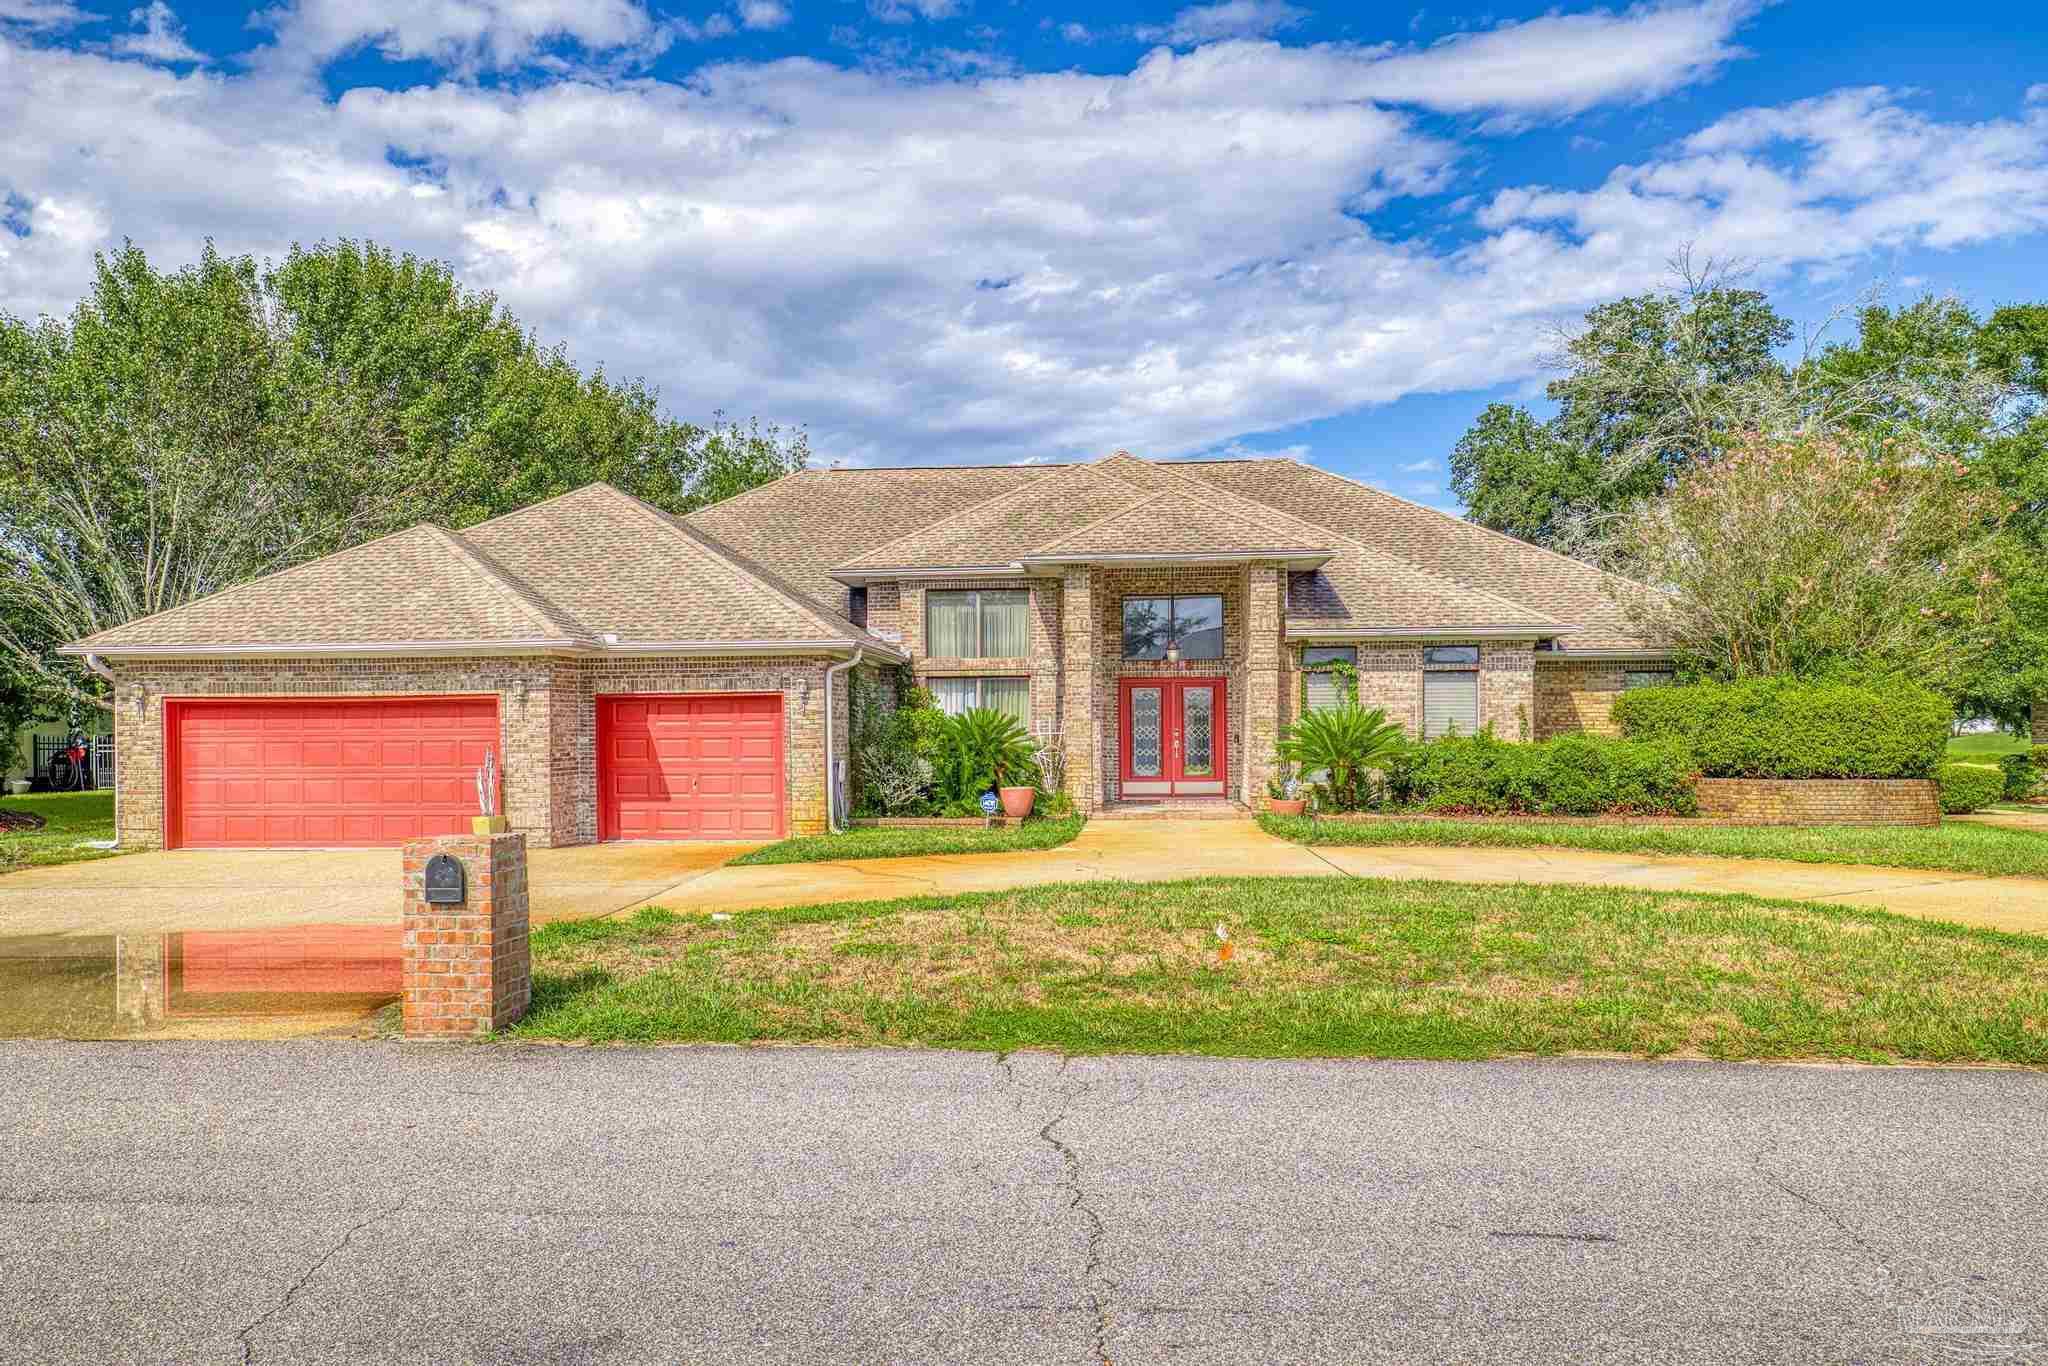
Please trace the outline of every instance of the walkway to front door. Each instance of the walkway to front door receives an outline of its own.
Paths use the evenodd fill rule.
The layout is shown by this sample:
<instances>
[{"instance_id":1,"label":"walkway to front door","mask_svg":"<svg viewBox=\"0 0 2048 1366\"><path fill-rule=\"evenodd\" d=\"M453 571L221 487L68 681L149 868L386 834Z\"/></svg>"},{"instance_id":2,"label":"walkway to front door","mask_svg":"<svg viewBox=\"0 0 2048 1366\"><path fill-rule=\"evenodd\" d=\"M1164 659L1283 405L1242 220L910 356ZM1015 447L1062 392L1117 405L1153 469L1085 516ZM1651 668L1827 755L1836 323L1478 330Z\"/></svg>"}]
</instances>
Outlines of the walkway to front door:
<instances>
[{"instance_id":1,"label":"walkway to front door","mask_svg":"<svg viewBox=\"0 0 2048 1366\"><path fill-rule=\"evenodd\" d=\"M1183 795L1224 795L1226 788L1225 727L1218 723L1227 713L1224 678L1125 678L1120 684L1121 794L1128 797Z\"/></svg>"}]
</instances>

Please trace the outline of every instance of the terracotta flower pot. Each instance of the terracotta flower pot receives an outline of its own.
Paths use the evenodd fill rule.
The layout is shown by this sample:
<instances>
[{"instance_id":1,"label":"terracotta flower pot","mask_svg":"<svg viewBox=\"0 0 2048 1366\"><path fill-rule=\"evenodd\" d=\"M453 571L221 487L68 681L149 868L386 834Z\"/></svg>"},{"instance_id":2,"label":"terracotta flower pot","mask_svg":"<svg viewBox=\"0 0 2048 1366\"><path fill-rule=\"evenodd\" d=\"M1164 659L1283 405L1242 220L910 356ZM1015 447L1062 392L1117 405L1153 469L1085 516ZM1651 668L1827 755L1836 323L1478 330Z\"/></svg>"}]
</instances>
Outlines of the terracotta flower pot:
<instances>
[{"instance_id":1,"label":"terracotta flower pot","mask_svg":"<svg viewBox=\"0 0 2048 1366\"><path fill-rule=\"evenodd\" d=\"M1036 793L1035 787L1000 787L999 794L1005 815L1011 818L1020 820L1029 816L1033 809Z\"/></svg>"},{"instance_id":2,"label":"terracotta flower pot","mask_svg":"<svg viewBox=\"0 0 2048 1366\"><path fill-rule=\"evenodd\" d=\"M1307 798L1284 799L1280 798L1268 798L1268 809L1273 814L1283 816L1300 816L1304 814L1307 803Z\"/></svg>"}]
</instances>

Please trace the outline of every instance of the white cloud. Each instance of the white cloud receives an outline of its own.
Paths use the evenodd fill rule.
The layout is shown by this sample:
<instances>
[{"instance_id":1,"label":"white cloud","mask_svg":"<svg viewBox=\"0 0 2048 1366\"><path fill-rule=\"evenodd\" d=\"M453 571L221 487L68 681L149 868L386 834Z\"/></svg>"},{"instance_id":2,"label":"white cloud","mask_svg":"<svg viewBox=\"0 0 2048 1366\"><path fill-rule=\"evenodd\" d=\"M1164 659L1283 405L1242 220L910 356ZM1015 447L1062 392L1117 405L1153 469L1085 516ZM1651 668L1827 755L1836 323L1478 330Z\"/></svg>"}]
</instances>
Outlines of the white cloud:
<instances>
[{"instance_id":1,"label":"white cloud","mask_svg":"<svg viewBox=\"0 0 2048 1366\"><path fill-rule=\"evenodd\" d=\"M805 60L701 67L687 83L582 77L486 86L456 80L339 96L267 71L175 70L0 39L0 200L13 195L28 236L0 233L0 309L65 312L90 278L92 254L132 237L166 265L191 260L209 235L225 250L277 254L292 242L363 236L452 262L467 284L493 290L535 331L616 374L644 374L679 414L725 410L807 423L823 456L871 460L1063 457L1126 445L1153 455L1189 452L1410 394L1509 385L1534 373L1550 320L1665 281L1665 259L1681 243L1761 262L1765 273L1848 268L1891 246L1942 246L2048 229L2048 106L1970 124L1936 122L1885 92L1859 91L1730 117L1586 192L1527 186L1474 204L1462 247L1389 239L1359 221L1400 196L1458 188L1463 149L1424 132L1409 114L1360 99L1374 54L1238 42L1150 54L1128 74L850 70Z\"/></svg>"},{"instance_id":2,"label":"white cloud","mask_svg":"<svg viewBox=\"0 0 2048 1366\"><path fill-rule=\"evenodd\" d=\"M113 51L164 63L205 62L205 56L191 47L186 40L183 26L165 0L152 0L147 6L133 10L130 16L131 23L143 29L142 33L121 35L113 39Z\"/></svg>"},{"instance_id":3,"label":"white cloud","mask_svg":"<svg viewBox=\"0 0 2048 1366\"><path fill-rule=\"evenodd\" d=\"M1447 38L1430 46L1390 53L1373 67L1367 81L1374 97L1455 112L1510 110L1567 114L1618 98L1650 99L1706 78L1724 64L1747 54L1731 40L1735 32L1760 6L1760 0L1701 0L1692 4L1640 5L1619 13L1597 10L1574 15L1548 14L1538 18Z\"/></svg>"},{"instance_id":4,"label":"white cloud","mask_svg":"<svg viewBox=\"0 0 2048 1366\"><path fill-rule=\"evenodd\" d=\"M94 20L99 17L63 0L0 0L0 24L17 24L30 29L59 29Z\"/></svg>"},{"instance_id":5,"label":"white cloud","mask_svg":"<svg viewBox=\"0 0 2048 1366\"><path fill-rule=\"evenodd\" d=\"M935 21L950 18L961 9L960 0L868 0L867 8L871 15L882 22L893 24L909 24L919 17Z\"/></svg>"},{"instance_id":6,"label":"white cloud","mask_svg":"<svg viewBox=\"0 0 2048 1366\"><path fill-rule=\"evenodd\" d=\"M667 29L656 23L638 0L291 0L262 14L259 20L277 34L274 58L314 67L353 49L370 45L392 60L428 60L457 70L512 69L532 61L550 41L570 40L595 53L637 47L658 48Z\"/></svg>"},{"instance_id":7,"label":"white cloud","mask_svg":"<svg viewBox=\"0 0 2048 1366\"><path fill-rule=\"evenodd\" d=\"M1883 88L1862 88L1782 106L1737 112L1684 140L1669 158L1616 169L1601 186L1584 193L1522 188L1500 194L1477 215L1481 225L1500 232L1502 241L1571 243L1585 256L1599 256L1658 231L1677 231L1711 246L1716 255L1826 265L1875 251L1914 245L1945 248L2048 230L2048 108L2031 104L2020 118L1943 124L1911 109Z\"/></svg>"},{"instance_id":8,"label":"white cloud","mask_svg":"<svg viewBox=\"0 0 2048 1366\"><path fill-rule=\"evenodd\" d=\"M1095 35L1081 22L1069 21L1059 26L1059 32L1066 41L1079 44L1086 44L1093 41Z\"/></svg>"},{"instance_id":9,"label":"white cloud","mask_svg":"<svg viewBox=\"0 0 2048 1366\"><path fill-rule=\"evenodd\" d=\"M1401 473L1418 474L1432 472L1437 466L1437 462L1431 458L1426 458L1398 465Z\"/></svg>"},{"instance_id":10,"label":"white cloud","mask_svg":"<svg viewBox=\"0 0 2048 1366\"><path fill-rule=\"evenodd\" d=\"M779 28L789 23L792 16L789 7L778 0L741 0L738 11L742 27L755 30L770 30Z\"/></svg>"},{"instance_id":11,"label":"white cloud","mask_svg":"<svg viewBox=\"0 0 2048 1366\"><path fill-rule=\"evenodd\" d=\"M1143 41L1164 41L1176 46L1190 46L1224 39L1263 37L1296 25L1308 15L1309 11L1280 0L1222 0L1218 3L1192 6L1182 9L1164 27L1139 27L1134 34Z\"/></svg>"}]
</instances>

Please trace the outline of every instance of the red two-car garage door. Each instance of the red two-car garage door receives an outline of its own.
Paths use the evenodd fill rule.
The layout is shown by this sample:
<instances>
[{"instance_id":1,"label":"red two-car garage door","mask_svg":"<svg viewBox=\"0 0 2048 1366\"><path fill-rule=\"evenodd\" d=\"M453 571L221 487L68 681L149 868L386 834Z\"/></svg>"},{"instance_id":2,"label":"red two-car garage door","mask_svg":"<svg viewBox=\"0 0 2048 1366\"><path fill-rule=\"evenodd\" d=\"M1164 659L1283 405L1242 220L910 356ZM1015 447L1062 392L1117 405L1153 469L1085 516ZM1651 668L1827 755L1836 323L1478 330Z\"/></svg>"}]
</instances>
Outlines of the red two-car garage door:
<instances>
[{"instance_id":1,"label":"red two-car garage door","mask_svg":"<svg viewBox=\"0 0 2048 1366\"><path fill-rule=\"evenodd\" d=\"M167 705L167 741L169 753L167 842L173 847L298 847L385 846L424 836L465 833L478 809L474 772L498 745L499 725L495 698L253 699L171 700Z\"/></svg>"},{"instance_id":2,"label":"red two-car garage door","mask_svg":"<svg viewBox=\"0 0 2048 1366\"><path fill-rule=\"evenodd\" d=\"M779 694L609 697L597 699L599 835L601 839L772 838L784 834L784 757L782 699Z\"/></svg>"}]
</instances>

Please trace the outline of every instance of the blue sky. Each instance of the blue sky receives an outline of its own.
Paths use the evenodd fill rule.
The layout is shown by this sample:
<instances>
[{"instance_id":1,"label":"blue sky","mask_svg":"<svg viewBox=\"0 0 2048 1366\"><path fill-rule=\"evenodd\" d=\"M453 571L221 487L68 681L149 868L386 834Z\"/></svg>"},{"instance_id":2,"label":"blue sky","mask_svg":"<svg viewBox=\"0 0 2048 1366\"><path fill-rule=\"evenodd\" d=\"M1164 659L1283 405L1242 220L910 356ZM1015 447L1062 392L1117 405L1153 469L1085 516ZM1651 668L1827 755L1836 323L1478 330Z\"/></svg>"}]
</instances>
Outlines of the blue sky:
<instances>
[{"instance_id":1,"label":"blue sky","mask_svg":"<svg viewBox=\"0 0 2048 1366\"><path fill-rule=\"evenodd\" d=\"M0 309L25 317L69 307L96 252L132 238L165 264L191 259L202 241L273 257L292 243L355 235L447 261L585 364L649 379L679 416L726 412L807 426L819 458L875 463L1080 459L1122 446L1145 455L1284 452L1442 506L1447 450L1485 401L1537 392L1554 331L1600 300L1665 284L1675 251L1739 259L1805 325L1881 286L1896 300L1951 291L1981 306L2039 296L2048 256L2048 31L2035 6L1764 3L1716 0L1631 6L1320 6L1297 0L1110 6L959 0L291 0L265 7L88 0L0 0Z\"/></svg>"}]
</instances>

